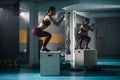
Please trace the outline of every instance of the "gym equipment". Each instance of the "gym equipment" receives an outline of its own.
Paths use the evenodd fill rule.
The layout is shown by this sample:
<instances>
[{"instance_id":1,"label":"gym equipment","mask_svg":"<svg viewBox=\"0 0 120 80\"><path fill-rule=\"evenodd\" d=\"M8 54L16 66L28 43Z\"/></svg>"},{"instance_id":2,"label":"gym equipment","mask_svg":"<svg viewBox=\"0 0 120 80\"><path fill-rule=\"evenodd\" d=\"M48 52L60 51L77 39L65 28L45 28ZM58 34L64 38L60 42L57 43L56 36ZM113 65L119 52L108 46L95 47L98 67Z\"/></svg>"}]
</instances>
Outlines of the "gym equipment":
<instances>
[{"instance_id":1,"label":"gym equipment","mask_svg":"<svg viewBox=\"0 0 120 80\"><path fill-rule=\"evenodd\" d=\"M41 51L40 56L40 74L43 75L60 75L60 51L51 51L47 52L45 51Z\"/></svg>"},{"instance_id":2,"label":"gym equipment","mask_svg":"<svg viewBox=\"0 0 120 80\"><path fill-rule=\"evenodd\" d=\"M94 50L88 49L83 49L85 50L77 49L79 50L75 50L75 67L79 67L83 66L81 67L86 66L96 66L97 64L97 50L93 49Z\"/></svg>"}]
</instances>

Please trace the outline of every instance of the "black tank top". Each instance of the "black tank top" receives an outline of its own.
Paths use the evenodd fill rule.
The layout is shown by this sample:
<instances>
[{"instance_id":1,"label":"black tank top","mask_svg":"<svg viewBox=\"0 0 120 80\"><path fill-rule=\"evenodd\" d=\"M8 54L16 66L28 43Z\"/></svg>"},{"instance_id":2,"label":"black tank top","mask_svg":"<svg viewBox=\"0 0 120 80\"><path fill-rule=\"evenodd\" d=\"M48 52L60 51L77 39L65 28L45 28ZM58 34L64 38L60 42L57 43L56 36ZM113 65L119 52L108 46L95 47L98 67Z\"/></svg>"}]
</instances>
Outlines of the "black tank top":
<instances>
[{"instance_id":1,"label":"black tank top","mask_svg":"<svg viewBox=\"0 0 120 80\"><path fill-rule=\"evenodd\" d=\"M47 26L48 26L52 23L48 20L43 20L42 23Z\"/></svg>"}]
</instances>

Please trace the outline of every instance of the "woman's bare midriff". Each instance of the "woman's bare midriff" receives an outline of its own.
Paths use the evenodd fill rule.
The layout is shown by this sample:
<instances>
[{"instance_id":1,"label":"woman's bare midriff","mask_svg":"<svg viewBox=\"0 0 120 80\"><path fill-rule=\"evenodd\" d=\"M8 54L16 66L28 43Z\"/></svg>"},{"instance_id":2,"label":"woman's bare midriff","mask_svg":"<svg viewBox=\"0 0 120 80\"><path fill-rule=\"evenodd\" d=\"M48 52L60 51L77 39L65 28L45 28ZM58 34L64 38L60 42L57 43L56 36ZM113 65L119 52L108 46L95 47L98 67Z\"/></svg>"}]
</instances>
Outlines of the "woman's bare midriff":
<instances>
[{"instance_id":1,"label":"woman's bare midriff","mask_svg":"<svg viewBox=\"0 0 120 80\"><path fill-rule=\"evenodd\" d=\"M36 27L41 29L42 29L42 30L46 28L46 26L42 23L41 23Z\"/></svg>"}]
</instances>

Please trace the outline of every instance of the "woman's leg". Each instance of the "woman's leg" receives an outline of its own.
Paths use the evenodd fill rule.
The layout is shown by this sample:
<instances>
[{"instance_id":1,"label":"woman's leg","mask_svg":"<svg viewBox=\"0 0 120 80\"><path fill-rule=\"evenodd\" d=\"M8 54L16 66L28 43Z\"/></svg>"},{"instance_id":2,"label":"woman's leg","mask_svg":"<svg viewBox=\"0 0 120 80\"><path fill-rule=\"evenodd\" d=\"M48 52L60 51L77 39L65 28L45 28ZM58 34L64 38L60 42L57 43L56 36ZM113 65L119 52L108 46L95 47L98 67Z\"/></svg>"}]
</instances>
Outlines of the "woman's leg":
<instances>
[{"instance_id":1,"label":"woman's leg","mask_svg":"<svg viewBox=\"0 0 120 80\"><path fill-rule=\"evenodd\" d=\"M47 45L50 40L52 35L48 32L44 31L41 32L41 37L46 37L43 43L43 48L45 49Z\"/></svg>"},{"instance_id":2,"label":"woman's leg","mask_svg":"<svg viewBox=\"0 0 120 80\"><path fill-rule=\"evenodd\" d=\"M83 49L81 46L84 39L84 36L81 35L80 39L79 48L82 49Z\"/></svg>"},{"instance_id":3,"label":"woman's leg","mask_svg":"<svg viewBox=\"0 0 120 80\"><path fill-rule=\"evenodd\" d=\"M91 39L89 36L85 36L86 42L87 40L85 47L87 49L89 49L88 45Z\"/></svg>"},{"instance_id":4,"label":"woman's leg","mask_svg":"<svg viewBox=\"0 0 120 80\"><path fill-rule=\"evenodd\" d=\"M44 41L43 42L42 46L42 50L49 51L46 47L48 43L51 38L51 34L48 32L42 30L36 27L32 29L32 34L33 34L38 37L46 37Z\"/></svg>"},{"instance_id":5,"label":"woman's leg","mask_svg":"<svg viewBox=\"0 0 120 80\"><path fill-rule=\"evenodd\" d=\"M83 35L82 35L80 39L81 39L80 42L79 47L80 45L80 49L84 49L81 47L83 40L86 40L87 41L85 45L85 49L89 49L88 45L91 39L89 36Z\"/></svg>"}]
</instances>

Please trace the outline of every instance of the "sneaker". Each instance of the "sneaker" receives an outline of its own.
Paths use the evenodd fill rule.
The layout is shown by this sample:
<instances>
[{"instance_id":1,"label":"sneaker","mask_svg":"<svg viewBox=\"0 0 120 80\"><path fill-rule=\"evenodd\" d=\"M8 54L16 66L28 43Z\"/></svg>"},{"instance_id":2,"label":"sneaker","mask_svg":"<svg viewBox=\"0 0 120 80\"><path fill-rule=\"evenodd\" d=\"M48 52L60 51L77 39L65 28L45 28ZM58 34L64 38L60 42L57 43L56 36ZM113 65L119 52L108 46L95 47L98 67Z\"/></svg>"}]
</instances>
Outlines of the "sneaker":
<instances>
[{"instance_id":1,"label":"sneaker","mask_svg":"<svg viewBox=\"0 0 120 80\"><path fill-rule=\"evenodd\" d=\"M85 47L85 49L91 49L89 47Z\"/></svg>"},{"instance_id":2,"label":"sneaker","mask_svg":"<svg viewBox=\"0 0 120 80\"><path fill-rule=\"evenodd\" d=\"M42 51L48 51L46 52L51 51L49 49L45 48L43 48Z\"/></svg>"},{"instance_id":3,"label":"sneaker","mask_svg":"<svg viewBox=\"0 0 120 80\"><path fill-rule=\"evenodd\" d=\"M81 47L80 47L80 49L85 49Z\"/></svg>"}]
</instances>

